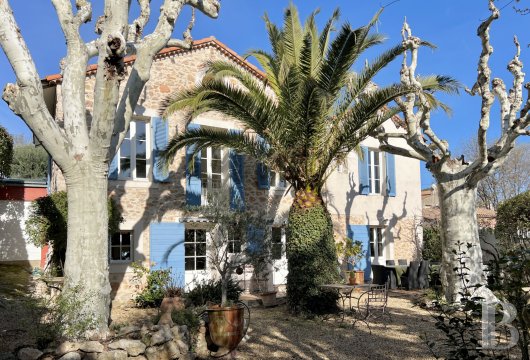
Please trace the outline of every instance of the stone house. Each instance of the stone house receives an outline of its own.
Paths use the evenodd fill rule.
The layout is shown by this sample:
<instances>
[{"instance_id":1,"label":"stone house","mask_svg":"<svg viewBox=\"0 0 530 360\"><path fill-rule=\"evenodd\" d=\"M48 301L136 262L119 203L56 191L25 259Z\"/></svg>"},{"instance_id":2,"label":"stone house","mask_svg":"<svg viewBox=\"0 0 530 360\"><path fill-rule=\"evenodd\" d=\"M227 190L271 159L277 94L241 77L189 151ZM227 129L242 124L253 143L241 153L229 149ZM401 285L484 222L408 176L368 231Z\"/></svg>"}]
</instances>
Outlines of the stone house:
<instances>
[{"instance_id":1,"label":"stone house","mask_svg":"<svg viewBox=\"0 0 530 360\"><path fill-rule=\"evenodd\" d=\"M151 70L151 76L137 105L129 133L110 166L109 192L120 205L124 219L120 233L109 239L111 283L119 298L130 296L132 270L130 264L139 261L147 265L170 266L179 272L188 287L199 281L213 276L207 256L210 224L185 212L184 206L204 204L208 193L228 185L231 198L238 196L243 199L247 209L267 208L272 215L271 224L272 238L277 249L269 282L271 286L279 287L286 283L287 267L284 248L285 240L284 227L293 194L281 173L271 172L265 173L253 158L232 153L229 149L210 148L202 153L193 173L189 173L187 163L190 159L190 148L178 152L166 175L155 167L158 153L175 133L184 131L186 124L184 117L176 115L166 122L159 118L160 105L169 94L195 85L204 74L208 60L230 60L262 80L263 76L260 71L215 38L194 41L192 50L166 48L158 54ZM418 256L421 239L417 224L421 214L420 169L419 161L379 152L377 139L367 139L362 145L363 161L354 152L331 175L325 187L325 197L333 219L337 239L347 236L362 241L368 253L364 263L369 278L371 263L383 263L387 260L400 258L411 260ZM213 113L206 113L194 119L188 126L193 127L202 126L224 131L237 130L242 128L235 120ZM59 121L61 117L61 75L45 77L43 83L51 111ZM87 71L86 83L87 107L91 107L96 68L92 66ZM54 167L51 186L53 190L65 189L64 181L58 169ZM390 132L403 131L397 118L384 124ZM238 279L248 288L248 274L244 273ZM163 255L170 251L167 263L162 263ZM133 57L125 61L128 67L134 61Z\"/></svg>"}]
</instances>

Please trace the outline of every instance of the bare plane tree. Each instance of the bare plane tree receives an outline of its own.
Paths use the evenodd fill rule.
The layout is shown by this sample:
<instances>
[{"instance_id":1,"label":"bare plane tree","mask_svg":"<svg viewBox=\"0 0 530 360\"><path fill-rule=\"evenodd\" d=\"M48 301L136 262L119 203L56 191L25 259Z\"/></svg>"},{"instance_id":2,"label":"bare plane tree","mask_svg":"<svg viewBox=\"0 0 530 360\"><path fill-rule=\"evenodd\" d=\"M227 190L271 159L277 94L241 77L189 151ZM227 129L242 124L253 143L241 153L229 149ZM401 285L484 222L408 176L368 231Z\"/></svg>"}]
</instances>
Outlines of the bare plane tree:
<instances>
[{"instance_id":1,"label":"bare plane tree","mask_svg":"<svg viewBox=\"0 0 530 360\"><path fill-rule=\"evenodd\" d=\"M418 50L422 40L411 35L411 31L406 21L402 29L403 43L410 51L410 63L405 53L401 70L401 83L416 87L416 91L396 100L406 122L406 133L392 134L384 133L380 130L378 134L382 150L424 161L436 180L439 190L443 250L442 281L447 299L452 300L457 299L461 287L453 268L458 266L458 260L453 251L459 251L459 243L462 250L466 250L469 286L484 284L484 276L476 213L476 191L478 183L501 166L514 146L517 138L522 135L529 135L530 113L530 101L523 102L523 88L530 89L530 84L524 85L523 65L519 58L520 46L516 38L514 38L516 54L507 66L513 77L512 87L508 92L503 81L499 78L492 78L489 60L493 52L489 36L490 26L501 15L493 0L489 0L490 16L478 26L478 32L482 45L482 51L479 58L477 79L472 89L465 89L472 95L478 95L482 98L478 131L478 157L471 163L467 163L463 157L457 158L452 157L447 141L439 138L432 129L430 123L432 104L429 94L423 91L415 76L418 60ZM500 121L502 133L493 145L488 147L486 137L490 124L491 110L496 97L501 104ZM389 137L404 138L412 149L389 145L387 141ZM479 286L478 293L488 298L493 295L485 288Z\"/></svg>"},{"instance_id":2,"label":"bare plane tree","mask_svg":"<svg viewBox=\"0 0 530 360\"><path fill-rule=\"evenodd\" d=\"M76 0L74 12L71 0L52 0L66 41L67 53L61 64L63 93L62 102L64 126L60 126L50 113L45 105L41 83L36 67L19 29L7 0L1 0L0 5L0 45L8 58L18 82L6 86L2 96L13 112L24 120L63 172L68 192L68 244L65 266L65 289L77 286L94 300L81 309L97 321L95 335L105 336L108 329L110 290L108 271L108 248L107 179L109 163L124 138L143 87L149 79L154 56L167 45L189 48L191 44L190 25L182 39L171 39L175 23L183 7L188 5L213 18L217 18L220 5L217 0L164 0L154 31L144 37L143 30L150 17L151 0L138 0L140 15L129 24L130 0L105 0L104 12L96 22L97 39L87 43L82 40L79 29L82 25L91 21L92 15L91 1L85 0ZM91 127L87 123L85 96L85 80L88 61L96 56L98 68L94 92L94 100ZM136 54L136 59L129 75L123 62L124 56ZM120 92L120 83L126 80L124 91Z\"/></svg>"}]
</instances>

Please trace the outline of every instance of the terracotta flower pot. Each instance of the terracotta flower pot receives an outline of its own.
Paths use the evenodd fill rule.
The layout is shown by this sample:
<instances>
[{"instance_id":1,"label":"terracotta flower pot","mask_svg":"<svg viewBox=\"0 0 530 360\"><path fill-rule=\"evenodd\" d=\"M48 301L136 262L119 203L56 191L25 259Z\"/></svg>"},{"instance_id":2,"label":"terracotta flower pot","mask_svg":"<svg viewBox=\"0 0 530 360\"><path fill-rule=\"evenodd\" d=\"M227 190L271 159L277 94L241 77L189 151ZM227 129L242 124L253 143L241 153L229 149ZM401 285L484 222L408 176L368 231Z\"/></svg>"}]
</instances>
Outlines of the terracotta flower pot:
<instances>
[{"instance_id":1,"label":"terracotta flower pot","mask_svg":"<svg viewBox=\"0 0 530 360\"><path fill-rule=\"evenodd\" d=\"M218 305L210 307L206 310L208 314L208 325L209 335L213 343L219 347L232 351L231 350L235 349L244 336L244 305L236 305L228 307L222 307Z\"/></svg>"},{"instance_id":2,"label":"terracotta flower pot","mask_svg":"<svg viewBox=\"0 0 530 360\"><path fill-rule=\"evenodd\" d=\"M356 270L352 273L353 277L350 277L350 284L352 279L353 279L353 284L356 285L360 285L364 284L364 271L360 270Z\"/></svg>"},{"instance_id":3,"label":"terracotta flower pot","mask_svg":"<svg viewBox=\"0 0 530 360\"><path fill-rule=\"evenodd\" d=\"M160 319L158 323L160 325L168 325L173 326L173 323L171 315L173 311L184 310L185 306L184 300L180 297L165 297L162 301L160 308L161 315Z\"/></svg>"},{"instance_id":4,"label":"terracotta flower pot","mask_svg":"<svg viewBox=\"0 0 530 360\"><path fill-rule=\"evenodd\" d=\"M268 292L260 293L259 295L261 299L262 303L264 307L269 307L276 306L276 296L277 292L275 291L272 291Z\"/></svg>"}]
</instances>

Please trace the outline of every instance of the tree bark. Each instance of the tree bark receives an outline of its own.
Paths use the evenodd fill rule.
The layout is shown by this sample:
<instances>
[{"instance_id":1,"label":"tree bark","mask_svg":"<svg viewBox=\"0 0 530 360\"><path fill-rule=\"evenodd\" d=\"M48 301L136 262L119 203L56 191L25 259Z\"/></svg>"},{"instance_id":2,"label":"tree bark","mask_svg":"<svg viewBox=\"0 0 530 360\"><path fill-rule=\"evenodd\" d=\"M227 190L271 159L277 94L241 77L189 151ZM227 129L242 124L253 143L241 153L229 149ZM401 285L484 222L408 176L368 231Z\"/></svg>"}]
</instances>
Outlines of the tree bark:
<instances>
[{"instance_id":1,"label":"tree bark","mask_svg":"<svg viewBox=\"0 0 530 360\"><path fill-rule=\"evenodd\" d=\"M441 214L441 233L443 248L441 278L447 301L452 302L458 300L468 287L471 294L475 292L474 286L481 286L486 284L485 278L482 266L482 254L479 236L476 212L476 187L470 187L465 178L452 177L442 178L438 179L439 199ZM465 275L461 278L459 274L461 268ZM463 277L469 281L465 285Z\"/></svg>"},{"instance_id":2,"label":"tree bark","mask_svg":"<svg viewBox=\"0 0 530 360\"><path fill-rule=\"evenodd\" d=\"M90 161L83 161L70 171L64 173L68 191L68 241L65 265L65 288L78 290L77 299L81 301L84 307L78 311L83 312L97 322L94 331L99 337L105 338L108 328L110 293L108 254L108 242L107 175L105 162L97 163Z\"/></svg>"}]
</instances>

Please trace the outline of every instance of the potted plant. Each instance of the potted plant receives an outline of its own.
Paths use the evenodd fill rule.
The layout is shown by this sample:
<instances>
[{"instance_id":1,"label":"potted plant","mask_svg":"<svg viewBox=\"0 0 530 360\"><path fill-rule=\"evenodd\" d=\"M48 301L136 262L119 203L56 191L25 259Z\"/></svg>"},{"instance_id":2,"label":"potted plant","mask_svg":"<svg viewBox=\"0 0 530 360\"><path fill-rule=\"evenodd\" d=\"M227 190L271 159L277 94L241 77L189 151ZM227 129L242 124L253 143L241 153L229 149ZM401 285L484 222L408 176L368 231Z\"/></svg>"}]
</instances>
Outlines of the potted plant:
<instances>
[{"instance_id":1,"label":"potted plant","mask_svg":"<svg viewBox=\"0 0 530 360\"><path fill-rule=\"evenodd\" d=\"M359 268L358 265L363 257L365 256L365 252L362 248L362 244L361 241L351 239L348 237L336 244L338 258L341 259L346 266L345 275L345 281L349 282L349 284L364 284L364 271Z\"/></svg>"},{"instance_id":2,"label":"potted plant","mask_svg":"<svg viewBox=\"0 0 530 360\"><path fill-rule=\"evenodd\" d=\"M209 220L209 223L214 225L208 230L210 237L207 254L209 266L216 270L221 280L221 297L219 304L208 304L206 311L208 315L207 336L216 347L231 351L236 348L243 337L248 327L248 321L245 322L245 310L248 309L244 304L228 301L227 296L228 283L234 273L248 262L244 249L247 242L249 228L251 224L257 230L265 230L265 221L259 221L253 214L241 209L230 209L228 199L221 195L231 193L227 190L214 196L209 196L208 205L191 209L196 217L198 210L201 216ZM213 350L219 352L218 348Z\"/></svg>"},{"instance_id":3,"label":"potted plant","mask_svg":"<svg viewBox=\"0 0 530 360\"><path fill-rule=\"evenodd\" d=\"M175 279L171 278L168 282L163 288L164 296L161 303L160 308L160 319L157 325L168 325L173 326L174 324L171 315L173 311L183 310L185 307L185 302L182 296L185 290L177 284L179 283Z\"/></svg>"}]
</instances>

